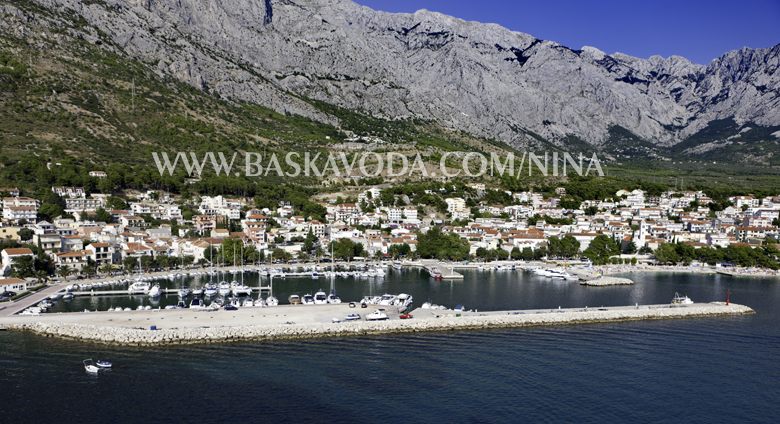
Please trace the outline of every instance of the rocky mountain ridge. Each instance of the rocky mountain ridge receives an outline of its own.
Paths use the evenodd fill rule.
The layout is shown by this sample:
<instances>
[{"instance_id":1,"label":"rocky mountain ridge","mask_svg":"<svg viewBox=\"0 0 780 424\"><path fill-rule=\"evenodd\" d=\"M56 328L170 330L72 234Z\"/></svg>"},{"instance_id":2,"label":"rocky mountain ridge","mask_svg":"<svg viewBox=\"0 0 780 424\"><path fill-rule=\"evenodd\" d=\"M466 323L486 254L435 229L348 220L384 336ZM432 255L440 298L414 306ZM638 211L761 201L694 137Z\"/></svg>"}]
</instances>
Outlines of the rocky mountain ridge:
<instances>
[{"instance_id":1,"label":"rocky mountain ridge","mask_svg":"<svg viewBox=\"0 0 780 424\"><path fill-rule=\"evenodd\" d=\"M74 15L85 22L85 36L110 40L111 47L148 65L161 75L177 79L212 94L261 104L282 112L297 114L335 125L339 119L312 105L310 98L388 119L417 118L521 147L548 141L562 147L573 143L599 148L641 142L653 147L687 146L688 151L708 151L739 142L740 135L758 128L763 141L777 142L774 128L780 126L780 45L763 49L741 49L727 53L707 65L698 65L678 56L641 59L618 53L610 55L592 47L574 49L495 25L467 21L424 10L411 14L382 13L346 0L226 0L205 2L198 0L26 0L43 10ZM724 131L699 140L696 136L711 129L714 122L733 121ZM12 1L0 4L7 11L28 15Z\"/></svg>"}]
</instances>

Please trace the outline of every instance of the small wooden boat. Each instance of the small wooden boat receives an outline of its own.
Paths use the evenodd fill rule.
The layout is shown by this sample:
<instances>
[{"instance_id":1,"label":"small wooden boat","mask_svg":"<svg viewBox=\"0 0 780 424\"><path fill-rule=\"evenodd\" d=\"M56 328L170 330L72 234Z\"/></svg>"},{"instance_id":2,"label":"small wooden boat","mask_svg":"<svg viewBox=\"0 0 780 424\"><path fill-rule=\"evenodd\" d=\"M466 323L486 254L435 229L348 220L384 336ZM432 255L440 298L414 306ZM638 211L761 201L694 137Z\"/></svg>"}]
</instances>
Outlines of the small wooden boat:
<instances>
[{"instance_id":1,"label":"small wooden boat","mask_svg":"<svg viewBox=\"0 0 780 424\"><path fill-rule=\"evenodd\" d=\"M86 372L92 374L98 374L100 370L100 368L96 365L92 359L87 359L83 361L83 364Z\"/></svg>"}]
</instances>

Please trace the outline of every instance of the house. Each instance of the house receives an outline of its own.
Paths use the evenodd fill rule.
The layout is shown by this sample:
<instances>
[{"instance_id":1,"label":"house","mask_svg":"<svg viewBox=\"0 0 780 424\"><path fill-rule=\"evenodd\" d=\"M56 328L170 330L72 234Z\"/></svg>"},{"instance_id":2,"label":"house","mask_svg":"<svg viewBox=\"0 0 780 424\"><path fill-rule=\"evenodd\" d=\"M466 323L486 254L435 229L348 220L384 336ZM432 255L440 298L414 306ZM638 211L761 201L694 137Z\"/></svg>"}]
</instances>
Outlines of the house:
<instances>
[{"instance_id":1,"label":"house","mask_svg":"<svg viewBox=\"0 0 780 424\"><path fill-rule=\"evenodd\" d=\"M4 226L0 228L0 239L11 240L16 240L16 241L20 240L19 234L20 227L14 226Z\"/></svg>"},{"instance_id":2,"label":"house","mask_svg":"<svg viewBox=\"0 0 780 424\"><path fill-rule=\"evenodd\" d=\"M88 256L99 266L113 263L114 250L113 246L108 243L102 242L95 242L97 243L92 243L87 246L86 251L88 252Z\"/></svg>"},{"instance_id":3,"label":"house","mask_svg":"<svg viewBox=\"0 0 780 424\"><path fill-rule=\"evenodd\" d=\"M217 219L216 215L197 215L193 217L193 223L196 231L202 234L209 233L216 228L217 223Z\"/></svg>"},{"instance_id":4,"label":"house","mask_svg":"<svg viewBox=\"0 0 780 424\"><path fill-rule=\"evenodd\" d=\"M0 269L0 275L9 275L12 265L18 260L23 257L33 257L34 255L31 249L27 248L7 248L0 252L0 257L2 260L2 266Z\"/></svg>"},{"instance_id":5,"label":"house","mask_svg":"<svg viewBox=\"0 0 780 424\"><path fill-rule=\"evenodd\" d=\"M83 250L69 252L57 253L55 257L55 262L59 268L62 266L70 268L75 271L80 271L87 265L89 256L87 250Z\"/></svg>"},{"instance_id":6,"label":"house","mask_svg":"<svg viewBox=\"0 0 780 424\"><path fill-rule=\"evenodd\" d=\"M0 293L10 292L21 293L27 291L27 284L25 280L17 278L0 278Z\"/></svg>"}]
</instances>

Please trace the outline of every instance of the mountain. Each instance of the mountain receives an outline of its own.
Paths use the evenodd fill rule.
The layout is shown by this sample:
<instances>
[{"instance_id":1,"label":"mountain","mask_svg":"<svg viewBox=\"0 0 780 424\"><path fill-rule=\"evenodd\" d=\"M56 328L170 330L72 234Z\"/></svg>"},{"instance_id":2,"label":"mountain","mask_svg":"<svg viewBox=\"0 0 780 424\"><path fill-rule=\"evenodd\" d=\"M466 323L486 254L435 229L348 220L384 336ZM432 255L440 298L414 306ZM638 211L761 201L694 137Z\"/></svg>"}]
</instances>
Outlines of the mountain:
<instances>
[{"instance_id":1,"label":"mountain","mask_svg":"<svg viewBox=\"0 0 780 424\"><path fill-rule=\"evenodd\" d=\"M144 64L161 78L171 78L221 98L259 104L285 114L299 115L339 127L344 119L323 104L388 120L411 119L433 122L440 126L521 147L552 143L559 146L597 148L616 155L638 156L680 154L713 158L747 149L758 160L777 160L780 123L780 44L768 49L741 49L727 53L705 66L677 56L642 59L619 53L607 54L593 47L575 49L491 24L466 21L424 10L411 14L382 13L346 0L175 0L0 0L1 10L23 22L47 15L53 23L63 18L80 22L76 35L107 50ZM0 26L3 32L23 32L10 21Z\"/></svg>"}]
</instances>

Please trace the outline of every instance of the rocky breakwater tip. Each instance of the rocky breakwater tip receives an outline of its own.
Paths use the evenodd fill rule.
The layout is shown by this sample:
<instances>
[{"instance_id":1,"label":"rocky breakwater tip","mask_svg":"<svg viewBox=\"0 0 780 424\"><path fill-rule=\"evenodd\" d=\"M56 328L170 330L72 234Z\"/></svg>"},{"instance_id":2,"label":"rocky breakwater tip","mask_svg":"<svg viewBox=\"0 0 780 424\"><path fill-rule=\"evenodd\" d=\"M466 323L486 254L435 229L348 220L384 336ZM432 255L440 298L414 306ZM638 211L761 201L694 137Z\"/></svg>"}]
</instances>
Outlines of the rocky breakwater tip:
<instances>
[{"instance_id":1,"label":"rocky breakwater tip","mask_svg":"<svg viewBox=\"0 0 780 424\"><path fill-rule=\"evenodd\" d=\"M580 283L581 285L592 286L604 286L627 285L631 285L635 284L634 281L628 278L618 277L603 276L598 278L582 281Z\"/></svg>"}]
</instances>

